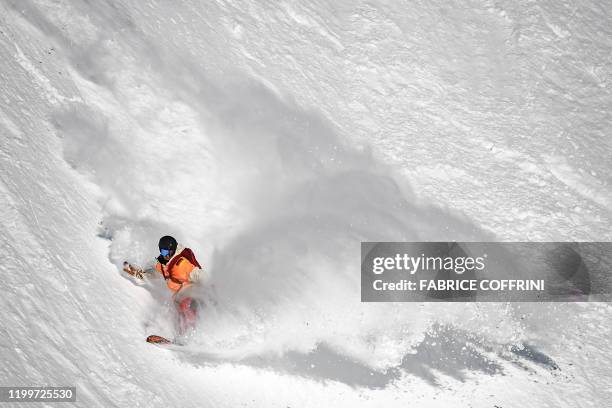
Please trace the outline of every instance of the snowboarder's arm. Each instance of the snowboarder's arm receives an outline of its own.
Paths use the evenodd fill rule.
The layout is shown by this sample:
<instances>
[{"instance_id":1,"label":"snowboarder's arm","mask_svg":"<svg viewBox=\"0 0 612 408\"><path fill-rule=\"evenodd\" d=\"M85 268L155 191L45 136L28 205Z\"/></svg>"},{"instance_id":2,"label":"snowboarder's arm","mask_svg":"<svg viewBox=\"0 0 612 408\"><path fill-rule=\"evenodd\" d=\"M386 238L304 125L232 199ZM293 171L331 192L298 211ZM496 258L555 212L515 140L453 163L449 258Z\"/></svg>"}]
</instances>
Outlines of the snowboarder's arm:
<instances>
[{"instance_id":1,"label":"snowboarder's arm","mask_svg":"<svg viewBox=\"0 0 612 408\"><path fill-rule=\"evenodd\" d=\"M162 266L160 262L157 262L155 265L155 269L160 275L164 276L162 269Z\"/></svg>"},{"instance_id":2,"label":"snowboarder's arm","mask_svg":"<svg viewBox=\"0 0 612 408\"><path fill-rule=\"evenodd\" d=\"M185 277L190 283L203 283L207 282L209 278L209 274L204 270L194 265L186 259L181 259L175 266L177 276Z\"/></svg>"}]
</instances>

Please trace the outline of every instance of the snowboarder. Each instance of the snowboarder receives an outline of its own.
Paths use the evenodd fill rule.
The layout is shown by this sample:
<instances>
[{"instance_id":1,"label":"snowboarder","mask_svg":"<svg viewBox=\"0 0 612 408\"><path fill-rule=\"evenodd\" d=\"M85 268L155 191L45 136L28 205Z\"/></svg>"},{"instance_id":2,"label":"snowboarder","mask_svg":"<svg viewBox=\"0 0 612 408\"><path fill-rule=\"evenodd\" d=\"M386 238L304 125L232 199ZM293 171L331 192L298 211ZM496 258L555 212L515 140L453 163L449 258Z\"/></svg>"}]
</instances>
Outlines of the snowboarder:
<instances>
[{"instance_id":1,"label":"snowboarder","mask_svg":"<svg viewBox=\"0 0 612 408\"><path fill-rule=\"evenodd\" d=\"M185 248L177 243L176 239L170 236L163 236L159 241L159 248L160 254L157 258L157 262L155 268L165 279L168 287L173 293L173 297L178 313L179 320L178 325L180 335L185 334L186 331L195 327L198 309L198 301L191 296L192 289L192 284L202 281L204 277L204 272L191 249Z\"/></svg>"}]
</instances>

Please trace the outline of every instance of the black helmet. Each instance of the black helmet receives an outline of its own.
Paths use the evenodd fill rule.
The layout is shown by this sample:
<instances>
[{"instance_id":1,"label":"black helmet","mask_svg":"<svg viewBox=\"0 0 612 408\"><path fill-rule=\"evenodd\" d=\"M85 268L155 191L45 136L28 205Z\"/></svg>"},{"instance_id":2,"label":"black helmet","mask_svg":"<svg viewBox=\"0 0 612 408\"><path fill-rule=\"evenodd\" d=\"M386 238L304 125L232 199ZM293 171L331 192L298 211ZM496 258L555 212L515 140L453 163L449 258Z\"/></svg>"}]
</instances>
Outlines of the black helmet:
<instances>
[{"instance_id":1,"label":"black helmet","mask_svg":"<svg viewBox=\"0 0 612 408\"><path fill-rule=\"evenodd\" d=\"M177 247L177 241L171 236L162 236L164 237L160 238L158 246L159 246L159 250L165 249L171 251L175 251Z\"/></svg>"}]
</instances>

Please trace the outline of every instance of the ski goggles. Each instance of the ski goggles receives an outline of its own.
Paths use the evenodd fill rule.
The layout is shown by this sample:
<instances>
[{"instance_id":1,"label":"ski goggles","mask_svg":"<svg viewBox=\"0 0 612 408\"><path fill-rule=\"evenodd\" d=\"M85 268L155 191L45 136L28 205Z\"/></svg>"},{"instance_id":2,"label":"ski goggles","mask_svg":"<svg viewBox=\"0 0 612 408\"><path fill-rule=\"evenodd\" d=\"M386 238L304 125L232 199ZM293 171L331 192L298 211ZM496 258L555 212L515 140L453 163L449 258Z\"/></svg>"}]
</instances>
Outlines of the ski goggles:
<instances>
[{"instance_id":1,"label":"ski goggles","mask_svg":"<svg viewBox=\"0 0 612 408\"><path fill-rule=\"evenodd\" d=\"M168 249L160 249L160 254L165 257L166 255L167 257L170 253L170 250Z\"/></svg>"}]
</instances>

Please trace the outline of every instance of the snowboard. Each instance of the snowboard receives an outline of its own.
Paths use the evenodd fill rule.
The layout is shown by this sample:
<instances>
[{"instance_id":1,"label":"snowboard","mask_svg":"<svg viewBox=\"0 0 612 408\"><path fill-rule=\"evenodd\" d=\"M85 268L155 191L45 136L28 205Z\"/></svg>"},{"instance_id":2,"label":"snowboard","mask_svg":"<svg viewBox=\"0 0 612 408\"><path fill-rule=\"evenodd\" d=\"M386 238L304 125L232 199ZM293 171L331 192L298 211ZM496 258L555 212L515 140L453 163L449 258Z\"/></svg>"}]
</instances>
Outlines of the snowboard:
<instances>
[{"instance_id":1,"label":"snowboard","mask_svg":"<svg viewBox=\"0 0 612 408\"><path fill-rule=\"evenodd\" d=\"M146 338L146 342L154 344L162 345L166 345L166 344L170 345L177 344L174 340L170 340L162 336L156 335L150 335Z\"/></svg>"}]
</instances>

